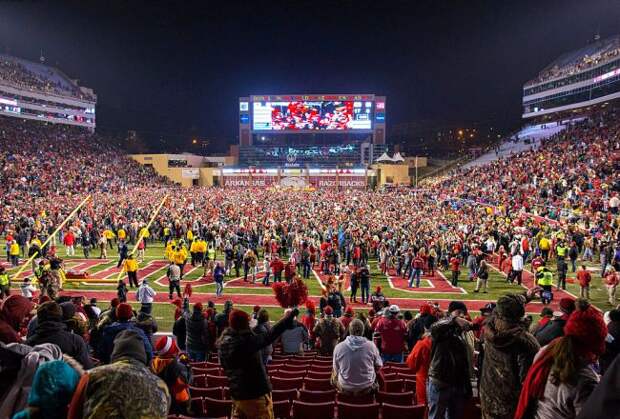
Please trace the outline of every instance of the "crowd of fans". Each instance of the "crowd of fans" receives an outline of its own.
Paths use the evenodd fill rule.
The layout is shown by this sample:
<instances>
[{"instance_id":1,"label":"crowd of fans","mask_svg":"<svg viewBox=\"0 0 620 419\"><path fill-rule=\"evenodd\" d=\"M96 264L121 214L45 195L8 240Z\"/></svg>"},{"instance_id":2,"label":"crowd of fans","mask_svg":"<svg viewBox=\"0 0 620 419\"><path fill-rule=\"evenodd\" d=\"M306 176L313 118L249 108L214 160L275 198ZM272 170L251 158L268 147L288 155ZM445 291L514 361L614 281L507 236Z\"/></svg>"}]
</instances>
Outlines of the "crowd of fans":
<instances>
[{"instance_id":1,"label":"crowd of fans","mask_svg":"<svg viewBox=\"0 0 620 419\"><path fill-rule=\"evenodd\" d=\"M620 37L615 37L610 39L595 52L591 54L580 54L573 60L566 62L561 65L553 65L541 71L537 77L526 84L526 87L549 80L576 74L588 69L610 61L616 58L620 55Z\"/></svg>"},{"instance_id":2,"label":"crowd of fans","mask_svg":"<svg viewBox=\"0 0 620 419\"><path fill-rule=\"evenodd\" d=\"M9 56L4 55L0 57L0 82L20 88L63 96L69 96L91 100L95 99L89 94L82 92L79 87L68 80L60 81L65 77L60 75L53 68L37 65L41 71L35 72L30 69L19 60Z\"/></svg>"},{"instance_id":3,"label":"crowd of fans","mask_svg":"<svg viewBox=\"0 0 620 419\"><path fill-rule=\"evenodd\" d=\"M333 358L333 386L338 393L357 397L385 389L385 366L405 363L415 376L416 402L428 405L429 418L459 418L477 393L484 418L535 418L608 417L599 412L614 384L619 320L615 297L620 267L619 180L611 156L620 150L620 126L612 109L569 128L532 150L425 182L422 190L350 191L323 190L312 192L273 190L232 191L215 188L183 189L172 185L84 130L1 118L0 232L6 239L7 260L16 261L38 251L53 272L60 246L90 248L99 245L100 255L114 242L122 248L136 241L153 208L167 195L168 199L145 237L190 248L195 241L208 243L196 260L224 258L224 271L243 268L246 274L262 259L275 275L283 272L275 256L294 266L285 277L308 275L308 266L317 266L324 274L349 275L351 284L362 287L362 301L373 306L367 315L348 306L337 280L329 285L318 310L310 304L300 320L297 309L290 309L280 321L271 326L268 311L257 309L252 316L227 304L220 314L213 304L178 300L173 335L156 338L157 325L150 312L152 299L143 301L138 311L117 299L102 309L96 301L69 300L57 291L5 297L0 312L1 417L19 417L165 417L169 412L195 414L190 401L198 383L191 376L198 363L218 362L228 379L232 408L239 417L273 417L269 365L277 357L309 352ZM488 264L510 262L509 280L520 284L523 267L530 263L540 286L522 294L520 285L472 319L465 303L454 301L444 309L426 304L417 315L402 312L377 289L369 296L371 259L380 270L409 278L409 287L419 286L419 271L450 270L452 281L477 280L481 291L487 291ZM560 312L545 311L538 322L525 317L525 305L538 294L545 303L553 300L553 290L565 287L566 273L580 262L598 259L612 309L606 318L585 299L560 301ZM64 230L42 247L53 230L88 193L93 197ZM10 275L0 271L2 291L10 291ZM556 273L549 269L555 260Z\"/></svg>"}]
</instances>

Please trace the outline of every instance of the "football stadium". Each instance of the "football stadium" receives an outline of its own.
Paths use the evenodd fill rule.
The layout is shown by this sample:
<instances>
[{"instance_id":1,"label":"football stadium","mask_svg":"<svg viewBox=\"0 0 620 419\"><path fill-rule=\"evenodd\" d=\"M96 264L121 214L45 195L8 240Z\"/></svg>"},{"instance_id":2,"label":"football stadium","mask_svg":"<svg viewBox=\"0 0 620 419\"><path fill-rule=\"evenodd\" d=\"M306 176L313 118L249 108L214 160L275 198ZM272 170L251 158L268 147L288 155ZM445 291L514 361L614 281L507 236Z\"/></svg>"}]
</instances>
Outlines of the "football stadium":
<instances>
[{"instance_id":1,"label":"football stadium","mask_svg":"<svg viewBox=\"0 0 620 419\"><path fill-rule=\"evenodd\" d=\"M605 26L587 39L560 35L536 38L541 51L529 52L521 32L497 35L522 58L509 59L512 74L485 75L471 89L499 91L461 98L454 86L474 84L478 43L472 31L468 62L448 79L444 64L423 75L426 85L412 87L428 100L417 112L408 85L419 79L405 72L409 55L440 61L442 54L462 54L442 41L456 35L440 34L419 50L375 49L388 68L375 73L335 45L316 55L312 43L335 42L334 32L352 31L367 13L342 4L349 16L337 30L328 18L298 32L298 48L271 24L283 11L269 5L270 16L203 5L173 11L132 1L104 8L85 39L52 30L52 14L77 31L90 13L83 9L50 12L50 21L21 38L8 36L0 61L0 239L5 247L0 270L0 418L241 418L590 419L619 417L620 303L616 291L620 281L620 36L617 29L620 7L599 1L583 18ZM403 12L424 27L424 20L406 6L387 4L376 12L384 34L339 34L340 41L354 49L407 33ZM199 44L189 36L200 19L215 25L210 40L240 47L234 51L204 44L215 55L201 68ZM7 31L38 19L33 6L15 5L7 9ZM507 26L525 23L526 6L507 17L497 4L481 2L479 14L504 19ZM582 6L543 9L567 32ZM131 53L122 74L89 67ZM423 11L448 32L452 18L435 6ZM161 39L167 59L151 60L150 37ZM505 60L505 47L489 51L485 65ZM219 54L229 54L236 64L229 69ZM83 46L102 32L101 45ZM283 47L263 56L265 44ZM47 57L43 46L66 55ZM142 60L146 73L129 68ZM136 26L115 27L131 17ZM198 117L197 102L210 110ZM310 16L294 17L296 23L310 22ZM209 77L210 94L200 84ZM227 17L242 14L243 24Z\"/></svg>"}]
</instances>

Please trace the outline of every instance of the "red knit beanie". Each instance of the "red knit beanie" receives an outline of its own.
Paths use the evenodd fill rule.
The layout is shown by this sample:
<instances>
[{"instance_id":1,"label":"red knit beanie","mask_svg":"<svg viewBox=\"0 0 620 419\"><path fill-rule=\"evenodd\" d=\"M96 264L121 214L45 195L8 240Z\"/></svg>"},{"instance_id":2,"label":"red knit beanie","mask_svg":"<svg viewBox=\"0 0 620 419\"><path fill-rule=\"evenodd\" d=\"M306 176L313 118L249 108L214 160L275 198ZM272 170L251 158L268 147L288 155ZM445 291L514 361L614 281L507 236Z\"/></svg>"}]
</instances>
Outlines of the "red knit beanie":
<instances>
[{"instance_id":1,"label":"red knit beanie","mask_svg":"<svg viewBox=\"0 0 620 419\"><path fill-rule=\"evenodd\" d=\"M183 307L182 306L182 300L180 298L176 298L170 303L172 304L179 308Z\"/></svg>"},{"instance_id":2,"label":"red knit beanie","mask_svg":"<svg viewBox=\"0 0 620 419\"><path fill-rule=\"evenodd\" d=\"M605 341L608 331L600 312L584 300L578 300L577 304L577 308L569 317L564 327L564 332L565 336L571 336L577 340L580 344L577 348L585 355L599 355L605 352Z\"/></svg>"},{"instance_id":3,"label":"red knit beanie","mask_svg":"<svg viewBox=\"0 0 620 419\"><path fill-rule=\"evenodd\" d=\"M233 309L229 315L229 325L232 329L237 330L244 330L249 328L250 317L246 312L241 310Z\"/></svg>"},{"instance_id":4,"label":"red knit beanie","mask_svg":"<svg viewBox=\"0 0 620 419\"><path fill-rule=\"evenodd\" d=\"M354 313L353 308L351 306L347 306L345 310L345 313L351 315L355 314Z\"/></svg>"},{"instance_id":5,"label":"red knit beanie","mask_svg":"<svg viewBox=\"0 0 620 419\"><path fill-rule=\"evenodd\" d=\"M575 302L573 299L565 297L565 298L560 299L559 304L560 309L564 312L568 314L571 314L575 309Z\"/></svg>"},{"instance_id":6,"label":"red knit beanie","mask_svg":"<svg viewBox=\"0 0 620 419\"><path fill-rule=\"evenodd\" d=\"M169 336L162 336L156 341L155 346L155 350L158 356L163 357L173 357L177 355L179 351L178 347L176 343L175 339Z\"/></svg>"},{"instance_id":7,"label":"red knit beanie","mask_svg":"<svg viewBox=\"0 0 620 419\"><path fill-rule=\"evenodd\" d=\"M119 298L113 298L110 303L111 307L117 307L120 303L120 302Z\"/></svg>"},{"instance_id":8,"label":"red knit beanie","mask_svg":"<svg viewBox=\"0 0 620 419\"><path fill-rule=\"evenodd\" d=\"M425 303L420 306L420 314L422 315L426 315L431 314L432 310L432 307L428 304Z\"/></svg>"},{"instance_id":9,"label":"red knit beanie","mask_svg":"<svg viewBox=\"0 0 620 419\"><path fill-rule=\"evenodd\" d=\"M255 305L253 308L253 312L256 313L259 311L260 311L261 307L259 305Z\"/></svg>"},{"instance_id":10,"label":"red knit beanie","mask_svg":"<svg viewBox=\"0 0 620 419\"><path fill-rule=\"evenodd\" d=\"M328 307L325 307L324 311L325 315L333 315L333 310L331 306L326 306Z\"/></svg>"},{"instance_id":11,"label":"red knit beanie","mask_svg":"<svg viewBox=\"0 0 620 419\"><path fill-rule=\"evenodd\" d=\"M126 303L120 303L116 308L116 317L120 320L127 320L131 319L133 315L133 311L131 305L130 305Z\"/></svg>"},{"instance_id":12,"label":"red knit beanie","mask_svg":"<svg viewBox=\"0 0 620 419\"><path fill-rule=\"evenodd\" d=\"M193 305L193 307L194 311L198 311L202 312L203 308L203 306L201 302L198 302Z\"/></svg>"}]
</instances>

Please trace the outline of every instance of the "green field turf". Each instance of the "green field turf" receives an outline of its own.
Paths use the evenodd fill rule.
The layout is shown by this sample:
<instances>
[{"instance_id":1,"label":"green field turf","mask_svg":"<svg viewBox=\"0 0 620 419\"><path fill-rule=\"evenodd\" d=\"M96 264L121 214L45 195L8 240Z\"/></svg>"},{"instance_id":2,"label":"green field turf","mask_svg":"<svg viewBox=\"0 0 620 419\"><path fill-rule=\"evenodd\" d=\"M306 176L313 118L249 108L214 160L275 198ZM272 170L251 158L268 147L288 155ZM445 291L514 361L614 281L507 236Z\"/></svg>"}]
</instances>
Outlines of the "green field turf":
<instances>
[{"instance_id":1,"label":"green field turf","mask_svg":"<svg viewBox=\"0 0 620 419\"><path fill-rule=\"evenodd\" d=\"M503 294L511 292L522 292L523 288L505 282L505 276L495 270L491 270L489 278L489 293L474 293L475 282L460 281L459 284L468 294L442 293L417 293L413 294L399 289L390 288L387 277L378 270L376 260L370 260L372 292L379 284L387 298L394 297L409 298L420 300L451 299L451 300L468 299L495 301ZM608 305L606 290L601 279L597 264L587 263L587 265L597 269L593 273L593 281L590 292L592 303L603 310L608 310L612 306ZM162 331L167 331L171 329L174 307L169 303L155 303L153 311ZM232 294L258 294L273 295L273 291L268 287L262 288L237 287L224 289L224 296ZM164 249L162 243L149 243L145 253L145 261L164 260ZM67 283L63 286L65 290L115 290L116 286L110 285L74 284ZM115 248L108 251L108 262L90 269L91 274L115 265L117 261L117 252ZM316 278L311 276L307 283L309 295L320 296L321 288ZM215 292L215 287L214 283L194 288L194 292ZM567 291L578 297L580 287L575 283L567 283ZM202 269L200 268L184 276L185 279L193 279L202 276ZM151 279L150 283L157 292L168 292L167 286L161 286ZM272 318L277 318L283 313L281 308L268 308ZM59 249L59 257L66 257L65 250L61 245ZM77 259L83 256L80 249L76 249L76 255L72 259ZM98 257L99 251L91 252L90 258ZM161 275L166 271L162 270L152 277L152 279ZM548 265L555 271L555 260ZM466 276L465 269L462 269L461 278ZM569 270L568 278L575 277ZM252 307L241 307L251 312ZM9 272L15 272L17 268L11 268ZM222 254L217 254L218 259L222 259ZM227 280L236 277L233 273ZM349 293L345 291L345 298Z\"/></svg>"}]
</instances>

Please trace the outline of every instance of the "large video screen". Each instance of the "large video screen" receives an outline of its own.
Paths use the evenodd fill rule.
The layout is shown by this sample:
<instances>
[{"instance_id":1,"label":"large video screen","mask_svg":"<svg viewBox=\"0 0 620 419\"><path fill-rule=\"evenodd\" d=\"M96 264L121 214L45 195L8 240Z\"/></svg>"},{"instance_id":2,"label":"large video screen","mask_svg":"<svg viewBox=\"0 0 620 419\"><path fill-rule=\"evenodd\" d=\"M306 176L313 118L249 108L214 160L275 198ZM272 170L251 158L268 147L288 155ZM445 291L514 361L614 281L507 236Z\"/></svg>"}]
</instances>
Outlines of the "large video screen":
<instances>
[{"instance_id":1,"label":"large video screen","mask_svg":"<svg viewBox=\"0 0 620 419\"><path fill-rule=\"evenodd\" d=\"M253 130L278 131L308 131L323 130L327 131L360 130L372 130L373 101L275 101L273 102L253 102Z\"/></svg>"}]
</instances>

